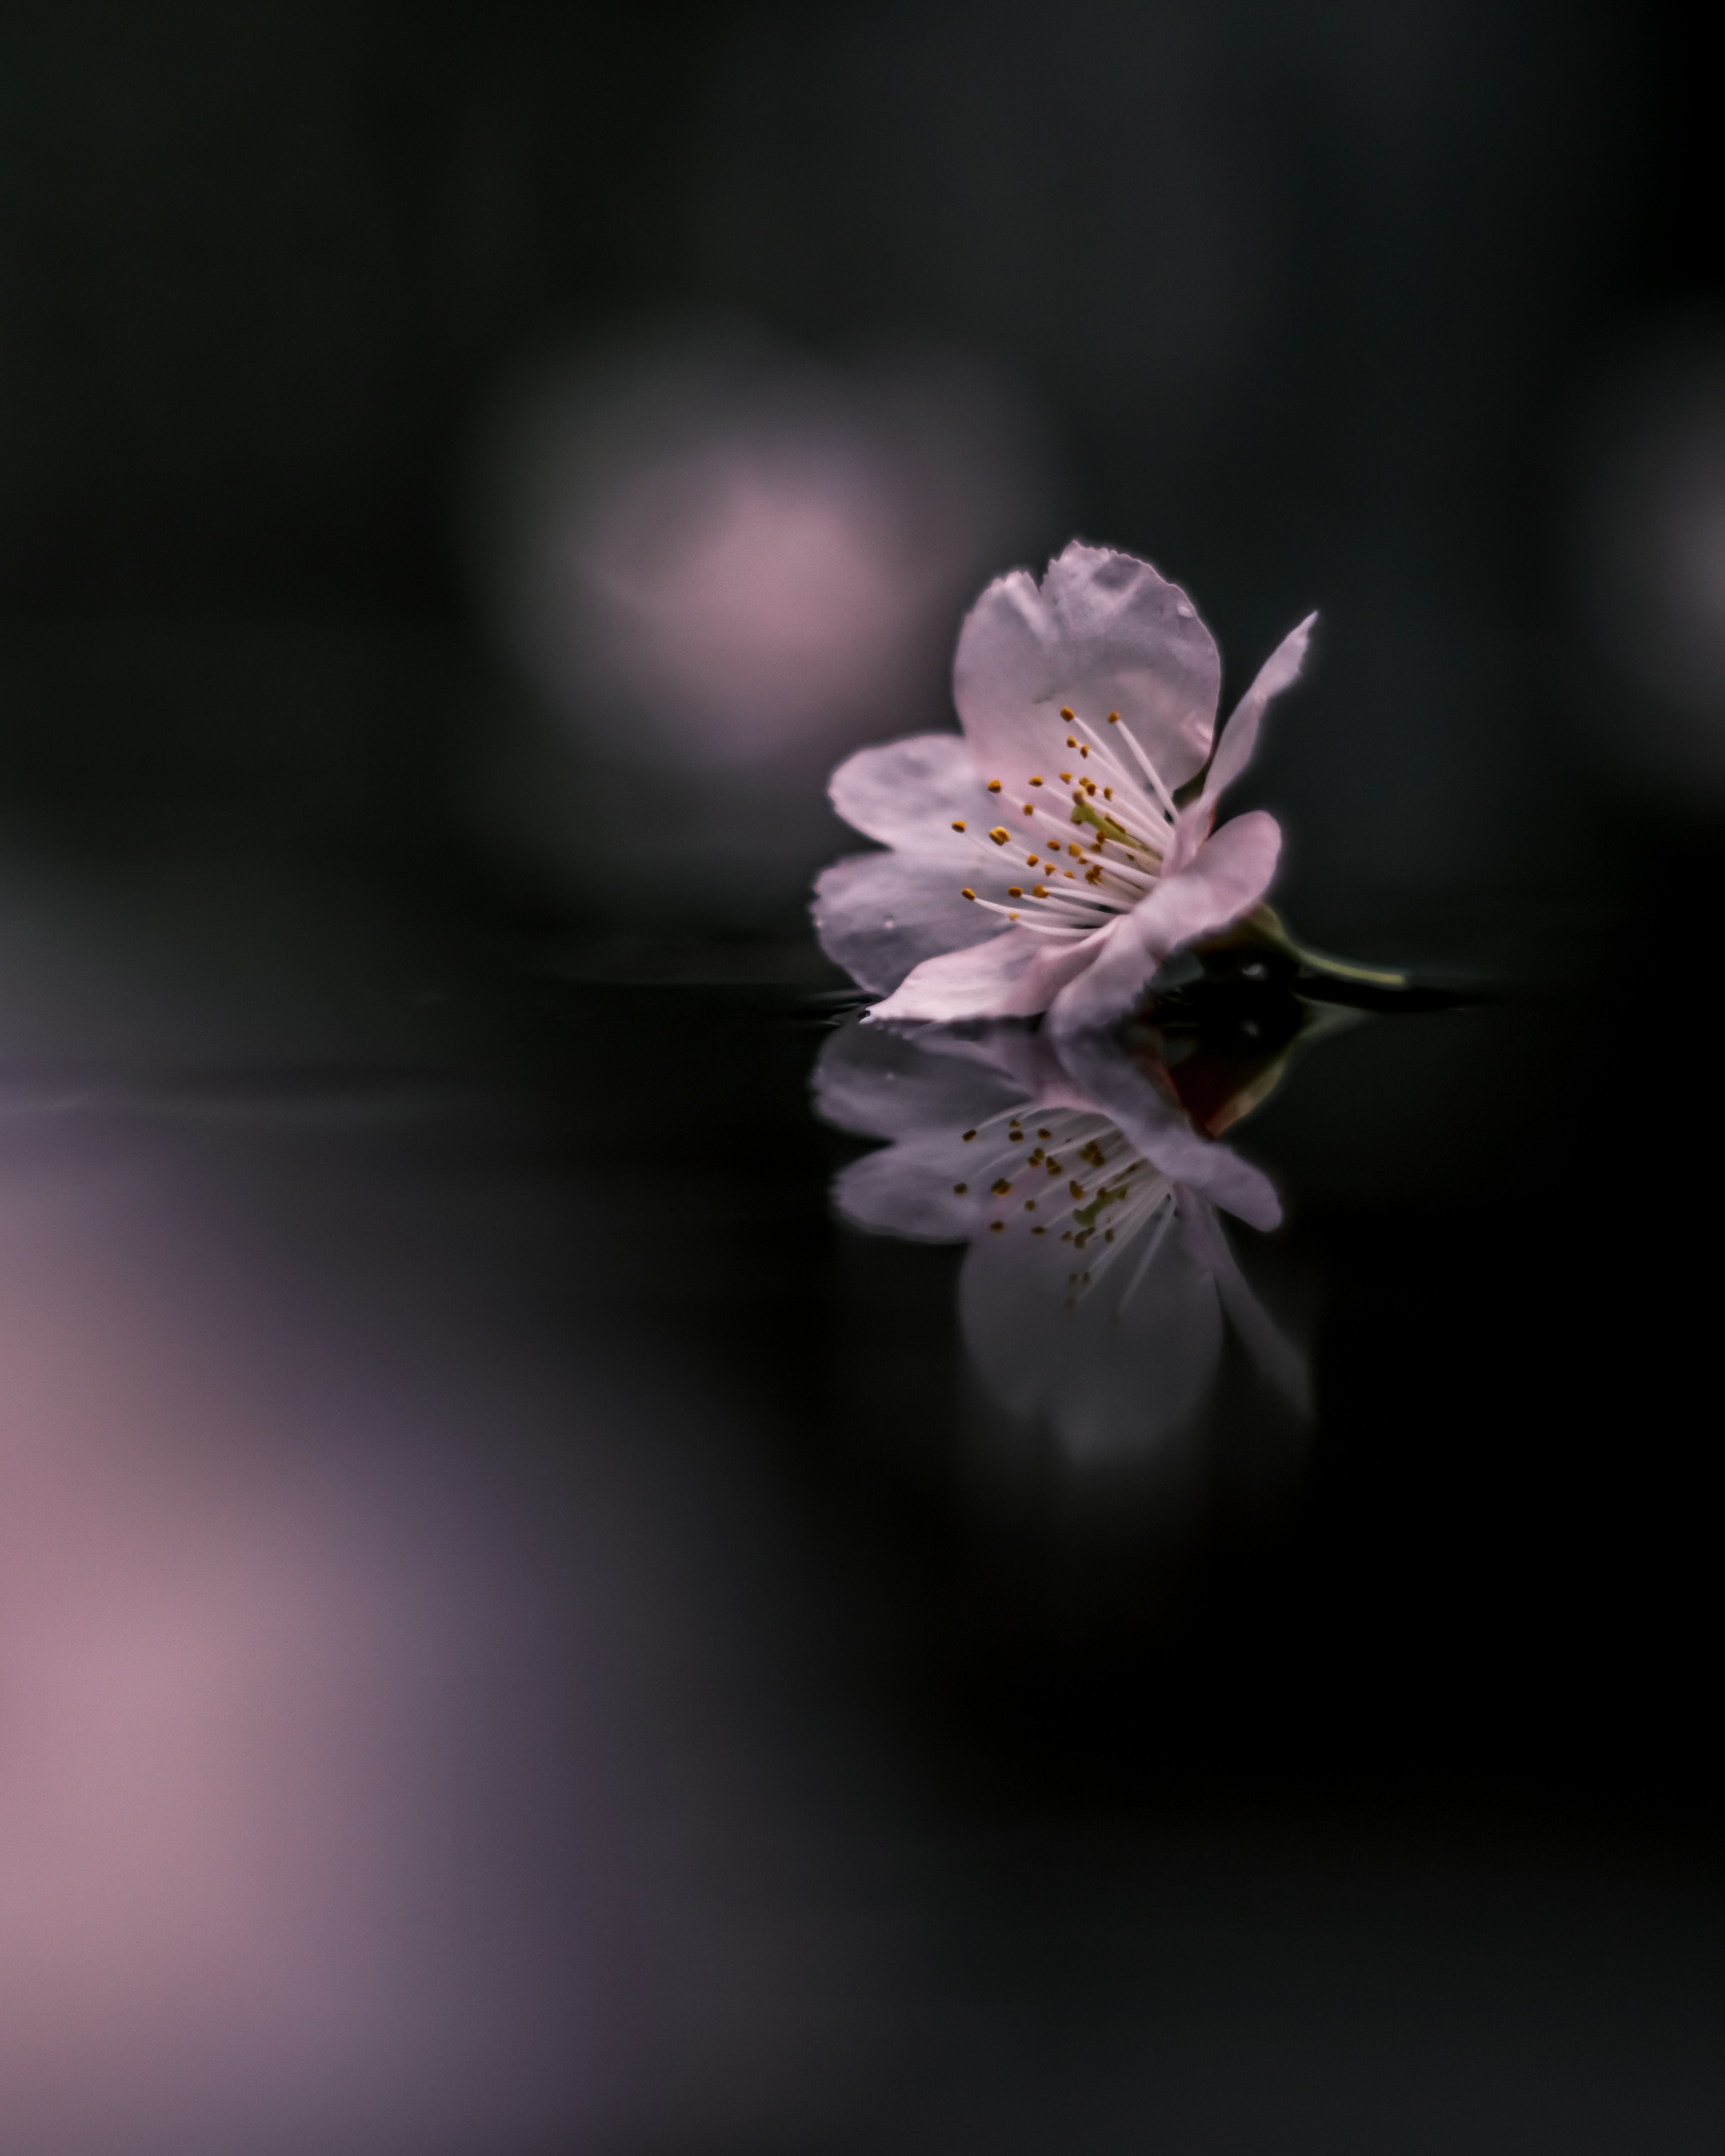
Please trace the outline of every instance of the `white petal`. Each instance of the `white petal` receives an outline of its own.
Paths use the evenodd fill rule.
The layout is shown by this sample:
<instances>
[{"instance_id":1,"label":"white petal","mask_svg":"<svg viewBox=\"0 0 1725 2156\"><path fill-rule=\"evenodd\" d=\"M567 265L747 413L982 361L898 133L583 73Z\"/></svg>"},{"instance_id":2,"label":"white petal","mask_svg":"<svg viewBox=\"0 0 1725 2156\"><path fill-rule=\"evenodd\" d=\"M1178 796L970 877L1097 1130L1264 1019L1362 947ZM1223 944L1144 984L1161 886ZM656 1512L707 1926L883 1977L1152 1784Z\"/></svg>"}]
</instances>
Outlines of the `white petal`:
<instances>
[{"instance_id":1,"label":"white petal","mask_svg":"<svg viewBox=\"0 0 1725 2156\"><path fill-rule=\"evenodd\" d=\"M1054 1236L1034 1237L1016 1217L1000 1235L984 1233L973 1244L960 1278L960 1315L966 1342L985 1389L1011 1414L1045 1421L1067 1453L1081 1460L1177 1449L1203 1411L1219 1368L1223 1329L1217 1291L1205 1267L1178 1232L1162 1231L1147 1265L1136 1244L1159 1230L1147 1221L1125 1248L1111 1247L1107 1267L1087 1291L1074 1298L1069 1281L1085 1260Z\"/></svg>"},{"instance_id":2,"label":"white petal","mask_svg":"<svg viewBox=\"0 0 1725 2156\"><path fill-rule=\"evenodd\" d=\"M1140 559L1075 542L1050 564L1042 585L1022 569L990 584L968 617L959 634L953 693L983 779L999 778L1010 793L1071 753L1064 747L1070 727L1059 716L1063 704L1101 730L1111 710L1120 713L1171 789L1199 771L1210 752L1221 675L1216 645L1183 593Z\"/></svg>"},{"instance_id":3,"label":"white petal","mask_svg":"<svg viewBox=\"0 0 1725 2156\"><path fill-rule=\"evenodd\" d=\"M1292 683L1300 672L1317 614L1311 614L1291 632L1270 656L1223 729L1199 798L1182 812L1168 865L1169 873L1178 873L1192 858L1211 828L1221 793L1246 767L1254 753L1261 721L1271 701Z\"/></svg>"},{"instance_id":4,"label":"white petal","mask_svg":"<svg viewBox=\"0 0 1725 2156\"><path fill-rule=\"evenodd\" d=\"M962 868L932 857L888 850L846 857L824 869L817 880L811 911L822 949L871 993L889 993L916 968L937 953L964 952L968 947L1005 937L1002 916L962 898Z\"/></svg>"},{"instance_id":5,"label":"white petal","mask_svg":"<svg viewBox=\"0 0 1725 2156\"><path fill-rule=\"evenodd\" d=\"M990 942L928 958L907 976L894 994L873 1009L875 1019L951 1022L978 1018L1029 1016L1046 1009L1062 988L1090 964L1101 942L1117 924L1111 922L1106 928L1075 943L1060 941L1022 928L1012 928ZM1000 916L984 913L983 918L998 920Z\"/></svg>"},{"instance_id":6,"label":"white petal","mask_svg":"<svg viewBox=\"0 0 1725 2156\"><path fill-rule=\"evenodd\" d=\"M818 1060L813 1081L816 1111L829 1125L868 1136L909 1139L927 1133L957 1135L962 1147L962 1132L1032 1097L1014 1075L983 1060L978 1054L942 1054L940 1048L957 1044L932 1041L927 1032L911 1033L853 1017L829 1036Z\"/></svg>"},{"instance_id":7,"label":"white petal","mask_svg":"<svg viewBox=\"0 0 1725 2156\"><path fill-rule=\"evenodd\" d=\"M1181 1106L1133 1061L1111 1031L1086 1028L1074 1030L1055 1024L1055 1035L1060 1053L1076 1084L1121 1128L1141 1152L1167 1174L1256 1227L1269 1229L1280 1223L1282 1210L1273 1187L1262 1172L1225 1144L1208 1138L1196 1130Z\"/></svg>"},{"instance_id":8,"label":"white petal","mask_svg":"<svg viewBox=\"0 0 1725 2156\"><path fill-rule=\"evenodd\" d=\"M964 819L982 830L997 819L969 747L961 734L924 734L859 750L838 767L829 781L829 795L837 813L857 831L886 844L910 850L941 853L953 858L971 859L971 846L950 828L954 819Z\"/></svg>"},{"instance_id":9,"label":"white petal","mask_svg":"<svg viewBox=\"0 0 1725 2156\"><path fill-rule=\"evenodd\" d=\"M1119 929L1095 964L1065 990L1053 1009L1056 1028L1072 1032L1113 1025L1137 1006L1165 961L1187 945L1235 923L1261 900L1273 877L1281 843L1279 827L1266 812L1253 811L1232 819L1204 843L1183 871L1165 876L1120 924Z\"/></svg>"}]
</instances>

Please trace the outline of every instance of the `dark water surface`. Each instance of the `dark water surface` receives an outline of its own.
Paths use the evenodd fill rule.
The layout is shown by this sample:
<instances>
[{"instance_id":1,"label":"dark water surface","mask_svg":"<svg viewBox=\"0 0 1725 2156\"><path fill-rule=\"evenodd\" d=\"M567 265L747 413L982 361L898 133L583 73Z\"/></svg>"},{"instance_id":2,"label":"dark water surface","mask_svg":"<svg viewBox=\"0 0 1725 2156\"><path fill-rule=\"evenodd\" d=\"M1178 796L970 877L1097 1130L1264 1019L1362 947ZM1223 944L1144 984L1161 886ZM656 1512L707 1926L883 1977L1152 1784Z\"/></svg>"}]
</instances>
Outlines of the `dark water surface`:
<instances>
[{"instance_id":1,"label":"dark water surface","mask_svg":"<svg viewBox=\"0 0 1725 2156\"><path fill-rule=\"evenodd\" d=\"M1702 1244L1719 1178L1712 1137L1668 1099L1698 1080L1646 995L1594 986L1629 934L1563 921L1492 1002L1365 1024L1317 1045L1238 1139L1291 1201L1280 1235L1236 1238L1267 1299L1312 1353L1318 1414L1301 1443L1254 1450L1240 1373L1176 1532L1128 1475L1086 1476L991 1418L956 1342L957 1250L865 1236L831 1217L828 1183L862 1147L809 1113L810 1067L850 1001L803 949L576 943L450 898L410 909L331 870L169 851L49 869L16 852L4 911L3 1275L9 1920L0 1952L12 2148L1712 2149L1724 2124L1714 1676L1719 1632L1715 1299Z\"/></svg>"}]
</instances>

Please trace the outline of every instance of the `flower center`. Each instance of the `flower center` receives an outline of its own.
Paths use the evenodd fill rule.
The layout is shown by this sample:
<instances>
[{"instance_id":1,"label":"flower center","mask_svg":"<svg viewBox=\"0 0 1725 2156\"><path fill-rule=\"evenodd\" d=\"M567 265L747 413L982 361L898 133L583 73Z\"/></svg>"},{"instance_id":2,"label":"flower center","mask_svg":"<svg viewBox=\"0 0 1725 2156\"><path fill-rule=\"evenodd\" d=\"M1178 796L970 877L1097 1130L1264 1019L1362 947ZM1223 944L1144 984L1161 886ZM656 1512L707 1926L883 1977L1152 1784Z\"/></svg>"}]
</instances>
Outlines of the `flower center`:
<instances>
[{"instance_id":1,"label":"flower center","mask_svg":"<svg viewBox=\"0 0 1725 2156\"><path fill-rule=\"evenodd\" d=\"M1116 711L1109 713L1106 732L1100 732L1062 706L1057 761L1070 768L1024 775L1019 821L973 832L964 819L953 823L989 870L983 887L1001 893L994 897L967 885L962 896L1039 932L1067 939L1081 938L1137 904L1157 884L1176 817L1173 798L1151 760ZM1011 798L1004 779L990 778L988 789L1006 806ZM1029 880L1017 880L1019 846ZM1065 836L1045 835L1045 831L1064 829Z\"/></svg>"}]
</instances>

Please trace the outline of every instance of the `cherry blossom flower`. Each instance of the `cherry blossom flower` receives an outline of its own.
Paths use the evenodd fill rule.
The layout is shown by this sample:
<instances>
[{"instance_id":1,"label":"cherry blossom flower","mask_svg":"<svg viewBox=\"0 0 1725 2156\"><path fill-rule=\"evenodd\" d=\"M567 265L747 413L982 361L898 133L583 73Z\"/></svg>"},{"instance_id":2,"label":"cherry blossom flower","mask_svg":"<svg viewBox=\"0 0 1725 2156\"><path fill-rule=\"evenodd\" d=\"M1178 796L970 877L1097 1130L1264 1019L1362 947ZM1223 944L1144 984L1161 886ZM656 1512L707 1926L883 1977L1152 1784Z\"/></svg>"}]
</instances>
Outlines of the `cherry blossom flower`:
<instances>
[{"instance_id":1,"label":"cherry blossom flower","mask_svg":"<svg viewBox=\"0 0 1725 2156\"><path fill-rule=\"evenodd\" d=\"M892 1141L844 1169L834 1187L837 1209L857 1226L922 1240L968 1243L958 1296L963 1335L985 1388L1011 1414L1045 1422L1071 1456L1091 1459L1168 1446L1198 1425L1220 1369L1225 1331L1231 1324L1276 1391L1301 1416L1310 1409L1305 1359L1275 1326L1245 1280L1210 1199L1152 1158L1104 1103L1075 1080L1048 1032L1019 1024L907 1029L851 1022L829 1040L815 1075L817 1107L826 1120L853 1132ZM1156 1090L1119 1040L1097 1034L1091 1071L1115 1105Z\"/></svg>"},{"instance_id":2,"label":"cherry blossom flower","mask_svg":"<svg viewBox=\"0 0 1725 2156\"><path fill-rule=\"evenodd\" d=\"M842 859L819 879L814 913L824 949L875 994L875 1019L947 1022L1047 1013L1062 1038L1110 1024L1127 1015L1171 956L1238 923L1260 905L1277 865L1281 831L1269 814L1253 811L1214 828L1220 795L1249 762L1267 704L1298 675L1314 615L1276 648L1216 739L1220 667L1215 644L1183 593L1138 558L1075 542L1051 562L1041 583L1020 569L991 583L963 623L955 660L954 692L963 735L925 734L858 752L834 773L830 797L843 818L889 850Z\"/></svg>"}]
</instances>

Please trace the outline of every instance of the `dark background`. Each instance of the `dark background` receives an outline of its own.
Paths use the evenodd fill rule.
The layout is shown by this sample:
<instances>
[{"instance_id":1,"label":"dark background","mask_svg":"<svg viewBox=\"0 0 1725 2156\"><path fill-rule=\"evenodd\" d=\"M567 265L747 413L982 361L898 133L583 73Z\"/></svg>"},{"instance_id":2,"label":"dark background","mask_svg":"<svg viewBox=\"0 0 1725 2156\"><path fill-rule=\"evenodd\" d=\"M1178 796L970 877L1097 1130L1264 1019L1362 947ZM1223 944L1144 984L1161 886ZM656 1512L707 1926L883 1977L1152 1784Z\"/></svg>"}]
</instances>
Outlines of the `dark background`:
<instances>
[{"instance_id":1,"label":"dark background","mask_svg":"<svg viewBox=\"0 0 1725 2156\"><path fill-rule=\"evenodd\" d=\"M1159 1908L1322 1965L1354 1920L1422 1938L1450 1865L1485 1908L1513 1876L1534 1961L1613 1933L1575 1877L1661 1881L1683 1938L1666 1955L1627 1886L1625 1956L1651 1955L1647 2028L1615 1990L1532 2071L1544 1979L1499 1971L1508 2036L1434 2126L1419 2066L1360 2010L1333 2071L1354 2095L1310 2145L1632 2147L1651 2113L1634 2071L1574 2117L1574 2044L1638 2059L1671 2102L1658 2145L1710 2147L1722 2115L1714 2039L1661 2082L1661 2043L1717 1991L1718 1566L1717 791L1644 767L1627 742L1643 709L1594 637L1570 531L1590 475L1589 398L1625 351L1725 301L1716 59L1671 10L1450 1L1062 8L73 4L0 17L0 783L8 1086L110 1085L131 1098L464 1100L446 1144L371 1147L324 1159L294 1250L434 1248L447 1283L485 1276L539 1345L626 1325L730 1416L701 1471L760 1488L773 1525L713 1524L714 1548L800 1552L762 1628L815 1626L803 1685L885 1752L938 1828L907 1901L938 1938L928 1996L990 2033L966 2053L981 2084L1015 2051L1045 2064L1023 2145L1070 2123L1096 2033L1146 1979L1069 1936L1074 1910ZM1199 596L1236 678L1309 605L1326 617L1322 654L1253 785L1291 831L1287 903L1308 934L1486 992L1484 1006L1375 1025L1318 1050L1247 1137L1294 1196L1291 1265L1312 1287L1321 1414L1303 1491L1265 1517L1232 1514L1171 1584L1133 1529L1065 1508L980 1515L966 1501L945 1255L861 1245L827 1222L821 1193L846 1145L806 1118L805 1075L831 1004L739 990L574 983L565 957L589 925L475 803L531 701L488 629L470 560L471 461L500 383L572 336L723 310L838 362L896 338L954 346L1011 371L1061 445L1078 530L1149 555ZM1197 2097L1158 2118L1178 2147L1295 2147L1273 2102L1208 2140ZM1245 1835L1250 1856L1205 1858L1169 1887L1156 1835ZM1070 2144L1111 2148L1140 2114L1117 2089ZM304 1173L270 1156L239 1251ZM1459 1969L1493 1960L1496 1917L1457 1917ZM757 924L760 949L796 948L802 925L787 911ZM606 1219L603 1265L557 1211Z\"/></svg>"},{"instance_id":2,"label":"dark background","mask_svg":"<svg viewBox=\"0 0 1725 2156\"><path fill-rule=\"evenodd\" d=\"M1076 524L1170 565L1204 599L1226 650L1250 654L1312 603L1336 624L1321 700L1266 780L1297 816L1301 875L1451 886L1584 867L1560 653L1576 632L1557 579L1568 413L1620 334L1712 285L1718 246L1702 52L1645 8L1472 9L1445 3L1392 11L1347 6L1081 8L1055 31L1035 9L79 8L8 13L0 290L0 597L9 655L5 772L12 799L172 806L198 790L264 824L444 846L461 823L462 762L492 729L464 561L463 463L497 385L536 352L608 325L720 309L832 357L893 339L944 341L1013 369L1047 414L1071 467Z\"/></svg>"}]
</instances>

